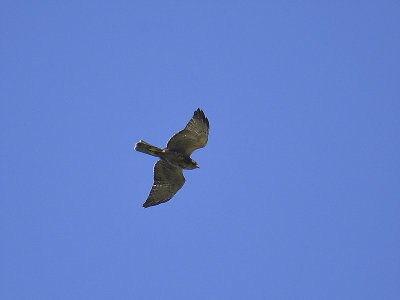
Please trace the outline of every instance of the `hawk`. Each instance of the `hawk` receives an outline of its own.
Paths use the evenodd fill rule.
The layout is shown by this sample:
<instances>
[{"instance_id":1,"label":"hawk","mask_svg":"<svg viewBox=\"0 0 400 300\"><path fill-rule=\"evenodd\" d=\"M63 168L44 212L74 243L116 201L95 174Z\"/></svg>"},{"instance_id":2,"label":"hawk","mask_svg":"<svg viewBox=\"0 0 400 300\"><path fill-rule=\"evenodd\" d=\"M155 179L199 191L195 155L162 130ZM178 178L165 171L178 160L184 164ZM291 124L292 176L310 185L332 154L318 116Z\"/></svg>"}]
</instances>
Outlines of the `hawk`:
<instances>
[{"instance_id":1,"label":"hawk","mask_svg":"<svg viewBox=\"0 0 400 300\"><path fill-rule=\"evenodd\" d=\"M154 164L154 182L148 197L142 207L154 206L170 200L185 183L185 179L183 175L183 169L194 169L199 167L197 163L189 157L194 150L204 147L208 141L209 127L209 122L202 110L198 108L191 119L187 124L185 128L171 137L167 144L166 148L162 149L154 146L142 140L135 144L135 150L161 158Z\"/></svg>"}]
</instances>

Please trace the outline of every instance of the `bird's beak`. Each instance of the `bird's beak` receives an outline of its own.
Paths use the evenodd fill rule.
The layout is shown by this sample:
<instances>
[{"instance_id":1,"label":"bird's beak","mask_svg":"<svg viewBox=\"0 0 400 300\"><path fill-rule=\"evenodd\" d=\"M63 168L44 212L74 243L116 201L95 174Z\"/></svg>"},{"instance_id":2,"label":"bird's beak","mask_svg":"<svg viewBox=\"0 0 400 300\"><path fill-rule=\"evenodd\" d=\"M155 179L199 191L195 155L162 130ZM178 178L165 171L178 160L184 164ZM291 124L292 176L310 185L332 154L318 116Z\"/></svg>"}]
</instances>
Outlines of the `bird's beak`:
<instances>
[{"instance_id":1,"label":"bird's beak","mask_svg":"<svg viewBox=\"0 0 400 300\"><path fill-rule=\"evenodd\" d=\"M199 166L200 165L196 164L196 168L199 168Z\"/></svg>"}]
</instances>

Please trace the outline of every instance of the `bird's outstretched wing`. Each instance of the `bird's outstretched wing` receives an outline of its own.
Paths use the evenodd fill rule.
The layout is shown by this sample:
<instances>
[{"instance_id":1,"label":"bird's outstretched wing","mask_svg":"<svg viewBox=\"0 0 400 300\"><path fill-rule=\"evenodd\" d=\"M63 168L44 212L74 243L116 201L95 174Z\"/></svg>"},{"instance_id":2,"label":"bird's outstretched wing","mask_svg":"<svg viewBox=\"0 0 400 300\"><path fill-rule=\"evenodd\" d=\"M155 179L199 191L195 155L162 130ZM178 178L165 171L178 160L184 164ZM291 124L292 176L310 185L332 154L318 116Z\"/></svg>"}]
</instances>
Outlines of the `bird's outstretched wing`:
<instances>
[{"instance_id":1,"label":"bird's outstretched wing","mask_svg":"<svg viewBox=\"0 0 400 300\"><path fill-rule=\"evenodd\" d=\"M196 109L193 116L184 129L175 134L167 143L167 149L178 152L182 153L189 156L194 150L201 148L205 146L208 140L209 128L209 122L202 110Z\"/></svg>"},{"instance_id":2,"label":"bird's outstretched wing","mask_svg":"<svg viewBox=\"0 0 400 300\"><path fill-rule=\"evenodd\" d=\"M185 183L185 179L181 168L174 166L163 160L158 160L154 166L154 182L152 188L148 197L146 201L143 205L143 207L147 207L157 205L161 203L165 202L171 199L176 193Z\"/></svg>"}]
</instances>

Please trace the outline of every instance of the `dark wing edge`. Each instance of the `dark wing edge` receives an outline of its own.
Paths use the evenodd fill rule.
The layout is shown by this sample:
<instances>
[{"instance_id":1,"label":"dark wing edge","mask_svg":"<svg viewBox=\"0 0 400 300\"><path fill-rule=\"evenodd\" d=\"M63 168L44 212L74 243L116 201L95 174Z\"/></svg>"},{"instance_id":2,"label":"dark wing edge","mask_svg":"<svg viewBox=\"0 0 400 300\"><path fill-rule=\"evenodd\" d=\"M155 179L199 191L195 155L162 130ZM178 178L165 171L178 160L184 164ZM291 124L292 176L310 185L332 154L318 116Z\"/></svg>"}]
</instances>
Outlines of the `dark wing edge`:
<instances>
[{"instance_id":1,"label":"dark wing edge","mask_svg":"<svg viewBox=\"0 0 400 300\"><path fill-rule=\"evenodd\" d=\"M191 122L193 119L193 123L196 120L198 120L202 122L206 125L207 129L209 129L209 121L207 117L205 115L203 111L199 108L194 112L194 113L192 118L188 123L185 128L186 129L190 128Z\"/></svg>"},{"instance_id":2,"label":"dark wing edge","mask_svg":"<svg viewBox=\"0 0 400 300\"><path fill-rule=\"evenodd\" d=\"M206 124L207 128L209 128L209 123L208 119L205 115L203 111L199 108L194 112L193 118L195 118L201 120Z\"/></svg>"},{"instance_id":3,"label":"dark wing edge","mask_svg":"<svg viewBox=\"0 0 400 300\"><path fill-rule=\"evenodd\" d=\"M170 150L180 152L189 155L195 150L203 147L207 144L209 131L209 121L202 110L199 108L194 112L193 116L184 129L175 134L167 143L167 148Z\"/></svg>"},{"instance_id":4,"label":"dark wing edge","mask_svg":"<svg viewBox=\"0 0 400 300\"><path fill-rule=\"evenodd\" d=\"M157 205L166 202L172 198L176 193L180 189L181 189L185 182L185 179L183 175L182 169L172 165L165 161L159 159L154 166L154 182L152 188L146 201L143 205L144 208Z\"/></svg>"}]
</instances>

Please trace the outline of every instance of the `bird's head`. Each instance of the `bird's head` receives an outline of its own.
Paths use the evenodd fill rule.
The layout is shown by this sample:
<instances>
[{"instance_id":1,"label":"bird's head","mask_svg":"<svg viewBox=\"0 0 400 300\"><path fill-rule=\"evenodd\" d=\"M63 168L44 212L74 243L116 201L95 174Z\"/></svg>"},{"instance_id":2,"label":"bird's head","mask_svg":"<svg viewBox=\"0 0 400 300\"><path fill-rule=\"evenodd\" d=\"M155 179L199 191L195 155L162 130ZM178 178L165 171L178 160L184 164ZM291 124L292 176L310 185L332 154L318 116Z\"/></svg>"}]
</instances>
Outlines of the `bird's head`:
<instances>
[{"instance_id":1,"label":"bird's head","mask_svg":"<svg viewBox=\"0 0 400 300\"><path fill-rule=\"evenodd\" d=\"M200 167L198 165L197 162L192 159L191 160L191 164L193 167L193 169L198 168Z\"/></svg>"},{"instance_id":2,"label":"bird's head","mask_svg":"<svg viewBox=\"0 0 400 300\"><path fill-rule=\"evenodd\" d=\"M184 160L184 165L182 167L185 169L194 169L199 168L199 167L196 161L195 161L189 157L186 157Z\"/></svg>"}]
</instances>

